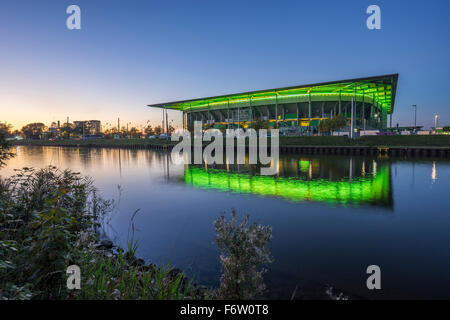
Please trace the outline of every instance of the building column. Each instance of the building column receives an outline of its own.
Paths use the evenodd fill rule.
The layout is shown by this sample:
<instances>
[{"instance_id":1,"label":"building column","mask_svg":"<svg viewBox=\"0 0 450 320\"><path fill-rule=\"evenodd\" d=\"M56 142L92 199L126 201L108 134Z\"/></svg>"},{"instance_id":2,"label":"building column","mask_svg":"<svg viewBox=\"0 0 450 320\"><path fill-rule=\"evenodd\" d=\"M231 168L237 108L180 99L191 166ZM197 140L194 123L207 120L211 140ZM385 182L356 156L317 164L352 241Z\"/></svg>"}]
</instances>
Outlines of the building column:
<instances>
[{"instance_id":1,"label":"building column","mask_svg":"<svg viewBox=\"0 0 450 320\"><path fill-rule=\"evenodd\" d=\"M275 112L276 126L278 129L278 95L276 95L276 105Z\"/></svg>"},{"instance_id":2,"label":"building column","mask_svg":"<svg viewBox=\"0 0 450 320\"><path fill-rule=\"evenodd\" d=\"M361 125L364 121L365 117L365 96L363 91L362 111L361 109Z\"/></svg>"},{"instance_id":3,"label":"building column","mask_svg":"<svg viewBox=\"0 0 450 320\"><path fill-rule=\"evenodd\" d=\"M208 106L207 121L209 125L211 122L211 116L209 104L208 102Z\"/></svg>"},{"instance_id":4,"label":"building column","mask_svg":"<svg viewBox=\"0 0 450 320\"><path fill-rule=\"evenodd\" d=\"M309 92L309 99L308 103L309 101L308 108L308 130L310 135L311 133L311 116L312 112L311 107L312 109L311 103L312 105L311 100L311 95Z\"/></svg>"},{"instance_id":5,"label":"building column","mask_svg":"<svg viewBox=\"0 0 450 320\"><path fill-rule=\"evenodd\" d=\"M374 108L373 103L370 107L370 117L369 122L372 123L373 123L374 113Z\"/></svg>"},{"instance_id":6,"label":"building column","mask_svg":"<svg viewBox=\"0 0 450 320\"><path fill-rule=\"evenodd\" d=\"M378 102L376 102L375 108L375 112L376 112L378 116L377 117L377 128L380 129L380 120L381 116L379 112Z\"/></svg>"},{"instance_id":7,"label":"building column","mask_svg":"<svg viewBox=\"0 0 450 320\"><path fill-rule=\"evenodd\" d=\"M354 100L356 99L352 98L351 103L351 112L350 129L350 138L353 139L354 135L354 128L355 122L354 124L355 117L354 117L356 106Z\"/></svg>"},{"instance_id":8,"label":"building column","mask_svg":"<svg viewBox=\"0 0 450 320\"><path fill-rule=\"evenodd\" d=\"M240 129L240 108L238 107L237 111L238 113L237 117L238 119L238 129Z\"/></svg>"},{"instance_id":9,"label":"building column","mask_svg":"<svg viewBox=\"0 0 450 320\"><path fill-rule=\"evenodd\" d=\"M230 112L229 103L229 99L228 97L227 104L227 129L229 129L230 125Z\"/></svg>"},{"instance_id":10,"label":"building column","mask_svg":"<svg viewBox=\"0 0 450 320\"><path fill-rule=\"evenodd\" d=\"M253 113L252 108L252 97L250 96L249 100L250 104L249 109L249 118L250 122L249 125L251 128L252 124L253 116L252 111Z\"/></svg>"},{"instance_id":11,"label":"building column","mask_svg":"<svg viewBox=\"0 0 450 320\"><path fill-rule=\"evenodd\" d=\"M189 121L188 126L189 129L193 121L192 120L193 116L192 118L192 112L190 112L189 115L188 123Z\"/></svg>"},{"instance_id":12,"label":"building column","mask_svg":"<svg viewBox=\"0 0 450 320\"><path fill-rule=\"evenodd\" d=\"M234 111L235 110L231 109L231 124L233 130L234 128Z\"/></svg>"}]
</instances>

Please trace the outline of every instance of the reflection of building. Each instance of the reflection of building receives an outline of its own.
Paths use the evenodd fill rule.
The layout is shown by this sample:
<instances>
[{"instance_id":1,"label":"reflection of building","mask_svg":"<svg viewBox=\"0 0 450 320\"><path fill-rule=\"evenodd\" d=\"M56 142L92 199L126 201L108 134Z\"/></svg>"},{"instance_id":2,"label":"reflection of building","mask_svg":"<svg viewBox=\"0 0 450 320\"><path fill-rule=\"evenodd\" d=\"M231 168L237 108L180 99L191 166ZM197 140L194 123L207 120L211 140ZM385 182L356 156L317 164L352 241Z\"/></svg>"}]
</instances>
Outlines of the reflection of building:
<instances>
[{"instance_id":1,"label":"reflection of building","mask_svg":"<svg viewBox=\"0 0 450 320\"><path fill-rule=\"evenodd\" d=\"M101 122L98 120L87 120L85 121L74 121L75 129L75 131L79 133L79 134L88 135L95 135L101 133Z\"/></svg>"},{"instance_id":2,"label":"reflection of building","mask_svg":"<svg viewBox=\"0 0 450 320\"><path fill-rule=\"evenodd\" d=\"M293 162L296 168L284 168L279 176L274 177L270 176L251 175L247 170L229 172L225 169L208 168L193 166L186 167L184 181L196 187L243 193L249 193L257 195L281 197L295 202L304 201L313 201L342 204L352 203L357 204L371 204L392 207L392 201L390 169L389 164L384 164L370 160L354 161L348 158L341 160L347 164L343 167L337 166L333 168L329 167L323 163L319 164L316 159L303 159ZM280 162L280 169L283 167Z\"/></svg>"},{"instance_id":3,"label":"reflection of building","mask_svg":"<svg viewBox=\"0 0 450 320\"><path fill-rule=\"evenodd\" d=\"M229 127L229 128L246 127L251 123L259 120L268 121L271 126L289 127L300 132L315 132L320 121L340 114L350 121L351 115L351 100L355 101L354 110L355 128L370 128L385 129L388 125L388 115L392 116L394 105L398 74L331 82L248 92L204 98L148 105L152 107L164 108L182 111L184 128L189 128L194 121L200 121L204 124L208 123L218 128Z\"/></svg>"}]
</instances>

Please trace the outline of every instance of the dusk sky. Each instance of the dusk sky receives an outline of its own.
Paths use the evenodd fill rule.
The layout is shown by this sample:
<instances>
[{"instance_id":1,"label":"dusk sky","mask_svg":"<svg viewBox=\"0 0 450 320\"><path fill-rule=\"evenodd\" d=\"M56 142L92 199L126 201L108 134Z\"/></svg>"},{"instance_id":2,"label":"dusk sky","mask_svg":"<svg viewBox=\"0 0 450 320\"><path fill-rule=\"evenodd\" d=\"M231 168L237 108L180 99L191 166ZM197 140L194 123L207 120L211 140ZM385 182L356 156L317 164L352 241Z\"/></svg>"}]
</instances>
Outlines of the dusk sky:
<instances>
[{"instance_id":1,"label":"dusk sky","mask_svg":"<svg viewBox=\"0 0 450 320\"><path fill-rule=\"evenodd\" d=\"M46 0L42 1L2 0L0 4L0 121L10 123L17 129L30 122L43 122L47 125L54 121L95 119L114 124L121 118L122 124L143 125L149 120L153 126L161 122L161 110L148 109L147 104L246 91L395 73L400 73L392 125L412 125L414 121L413 103L418 105L418 125L433 126L434 115L439 114L439 125L450 125L450 1L353 0L331 1L166 1ZM381 7L381 30L369 30L366 26L366 7L375 3ZM76 3L81 9L81 30L68 30L66 26L66 7ZM180 123L180 113L171 111L168 116Z\"/></svg>"}]
</instances>

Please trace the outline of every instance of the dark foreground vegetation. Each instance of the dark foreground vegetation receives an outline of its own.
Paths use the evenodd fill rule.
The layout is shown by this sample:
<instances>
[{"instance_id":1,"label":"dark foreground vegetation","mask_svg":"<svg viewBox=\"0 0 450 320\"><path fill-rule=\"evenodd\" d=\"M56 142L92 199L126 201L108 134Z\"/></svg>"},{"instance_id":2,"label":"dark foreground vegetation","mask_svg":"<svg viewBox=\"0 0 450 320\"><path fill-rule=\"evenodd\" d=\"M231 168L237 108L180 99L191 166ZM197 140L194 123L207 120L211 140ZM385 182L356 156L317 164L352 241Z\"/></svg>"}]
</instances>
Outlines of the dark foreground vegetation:
<instances>
[{"instance_id":1,"label":"dark foreground vegetation","mask_svg":"<svg viewBox=\"0 0 450 320\"><path fill-rule=\"evenodd\" d=\"M365 146L394 147L450 147L450 135L412 135L408 136L394 135L388 135L386 136L368 136L352 139L347 137L331 136L311 136L289 137L280 137L280 146L331 146L335 147L344 146ZM137 146L137 147L173 145L178 143L165 139L122 139L118 140L110 139L89 139L85 140L57 140L53 141L45 140L26 140L14 141L13 144L18 145L47 146L89 147L91 146L112 148ZM205 145L210 142L204 142Z\"/></svg>"},{"instance_id":2,"label":"dark foreground vegetation","mask_svg":"<svg viewBox=\"0 0 450 320\"><path fill-rule=\"evenodd\" d=\"M113 251L105 244L98 245L97 230L104 216L110 210L112 203L99 197L90 180L70 171L60 171L52 166L42 170L25 168L9 179L0 180L0 298L6 299L172 299L204 297L208 293L196 290L183 274L169 267L159 268L151 264L147 265L134 256L136 246L132 243L126 250L119 248ZM68 290L66 284L67 279L66 268L72 265L78 265L81 270L81 290Z\"/></svg>"}]
</instances>

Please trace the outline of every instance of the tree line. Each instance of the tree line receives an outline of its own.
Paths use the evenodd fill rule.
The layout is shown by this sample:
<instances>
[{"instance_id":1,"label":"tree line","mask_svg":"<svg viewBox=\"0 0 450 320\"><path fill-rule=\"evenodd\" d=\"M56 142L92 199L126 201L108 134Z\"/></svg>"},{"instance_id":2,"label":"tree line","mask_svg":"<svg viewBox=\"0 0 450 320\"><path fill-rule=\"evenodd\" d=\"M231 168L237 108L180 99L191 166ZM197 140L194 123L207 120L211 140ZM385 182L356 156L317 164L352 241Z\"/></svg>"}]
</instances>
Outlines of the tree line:
<instances>
[{"instance_id":1,"label":"tree line","mask_svg":"<svg viewBox=\"0 0 450 320\"><path fill-rule=\"evenodd\" d=\"M19 136L28 139L60 138L67 139L83 136L83 128L78 127L71 123L63 123L58 128L54 127L47 127L44 123L36 122L34 123L30 123L24 126L19 130L12 130L12 125L5 123L0 123L0 128L5 139L9 136ZM146 136L159 135L165 132L160 124L154 127L148 125L141 130L134 126L128 129L124 126L121 127L119 132L117 127L109 128L105 129L99 134L108 138L120 134L121 137L136 138L140 138L144 135ZM170 124L167 129L171 135L176 129Z\"/></svg>"}]
</instances>

